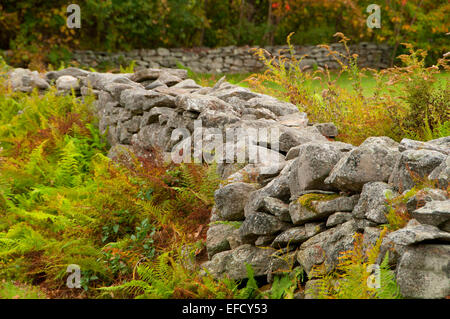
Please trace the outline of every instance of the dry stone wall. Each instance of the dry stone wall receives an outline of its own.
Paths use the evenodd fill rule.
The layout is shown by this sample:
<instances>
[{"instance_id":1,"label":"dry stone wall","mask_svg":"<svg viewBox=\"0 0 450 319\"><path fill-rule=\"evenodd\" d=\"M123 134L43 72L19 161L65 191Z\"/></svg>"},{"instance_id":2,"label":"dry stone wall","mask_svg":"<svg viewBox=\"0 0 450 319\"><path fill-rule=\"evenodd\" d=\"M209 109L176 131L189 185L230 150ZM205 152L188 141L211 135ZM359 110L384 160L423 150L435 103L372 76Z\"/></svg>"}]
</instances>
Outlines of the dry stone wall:
<instances>
[{"instance_id":1,"label":"dry stone wall","mask_svg":"<svg viewBox=\"0 0 450 319\"><path fill-rule=\"evenodd\" d=\"M201 267L217 278L227 275L235 279L247 278L246 263L251 265L256 275L271 281L276 273L300 267L308 274L306 286L313 286L314 278L311 271L314 266L324 266L326 270L332 270L337 266L339 253L353 248L355 232L363 234L365 244L374 244L380 235L380 226L388 222L386 199L409 193L405 207L412 218L406 227L389 233L383 240L380 257L388 251L402 295L411 298L444 298L450 294L449 272L450 248L450 202L448 190L450 171L450 136L426 142L404 139L399 143L387 137L370 137L358 147L333 140L339 132L332 123L312 124L294 105L229 83L223 78L213 87L202 87L187 77L186 70L168 69L143 69L131 74L96 73L72 68L40 75L23 69L15 69L9 75L11 84L15 90L27 92L34 88L45 90L54 84L62 95L73 89L81 97L95 93L100 130L106 133L112 147L108 156L112 158L130 151L141 152L157 148L173 160L175 153L177 159L205 159L205 154L194 152L201 140L200 150L212 150L217 136L224 137L230 132L239 132L238 138L226 139L222 148L233 155L220 158L218 170L224 180L220 188L215 191L215 201L206 243L209 260ZM408 193L415 185L419 178L432 180L435 186ZM269 130L270 134L256 136L250 132ZM242 163L237 163L237 154L244 154Z\"/></svg>"},{"instance_id":2,"label":"dry stone wall","mask_svg":"<svg viewBox=\"0 0 450 319\"><path fill-rule=\"evenodd\" d=\"M171 68L177 67L177 61L195 72L206 73L234 73L253 72L261 69L263 65L252 52L250 47L238 47L231 46L211 49L205 48L184 49L180 48L168 49L164 48L152 49L144 49L113 53L86 51L75 51L72 58L82 65L95 67L102 63L108 63L114 65L127 64L134 60L138 67L158 68L162 67ZM361 43L350 46L350 52L358 54L360 65L377 69L388 67L392 52L391 48L384 44ZM315 46L295 46L295 56L299 59L302 55L307 55L302 62L304 67L311 68L315 65L322 67L326 65L331 69L339 68L338 64L328 53L326 49ZM280 50L287 51L287 46L272 46L264 48L273 55L277 56ZM337 43L330 45L332 49L345 54L344 45Z\"/></svg>"}]
</instances>

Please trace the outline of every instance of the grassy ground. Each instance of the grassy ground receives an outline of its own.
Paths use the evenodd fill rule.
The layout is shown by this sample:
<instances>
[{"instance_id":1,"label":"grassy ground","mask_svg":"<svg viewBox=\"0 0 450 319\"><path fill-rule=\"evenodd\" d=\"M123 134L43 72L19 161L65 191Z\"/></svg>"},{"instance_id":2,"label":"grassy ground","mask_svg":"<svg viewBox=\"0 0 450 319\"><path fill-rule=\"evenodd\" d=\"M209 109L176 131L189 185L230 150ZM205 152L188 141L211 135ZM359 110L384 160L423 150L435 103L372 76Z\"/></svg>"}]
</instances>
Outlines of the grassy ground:
<instances>
[{"instance_id":1,"label":"grassy ground","mask_svg":"<svg viewBox=\"0 0 450 319\"><path fill-rule=\"evenodd\" d=\"M221 77L225 76L228 82L245 87L249 87L249 83L246 81L253 73L223 74L192 73L191 75L200 85L207 86L213 86ZM376 84L376 81L372 74L368 72L362 79L363 92L367 96L373 95ZM337 74L335 71L331 75L331 81L337 80L336 84L342 88L354 92L352 85L352 82L347 74L344 74L338 78ZM310 80L305 82L305 85L311 89L315 93L320 93L325 88L322 82L318 80ZM450 83L450 72L444 72L435 75L436 81L435 85ZM284 90L284 88L272 82L267 81L263 84L269 88L273 88L279 90ZM381 92L386 93L390 93L386 89Z\"/></svg>"}]
</instances>

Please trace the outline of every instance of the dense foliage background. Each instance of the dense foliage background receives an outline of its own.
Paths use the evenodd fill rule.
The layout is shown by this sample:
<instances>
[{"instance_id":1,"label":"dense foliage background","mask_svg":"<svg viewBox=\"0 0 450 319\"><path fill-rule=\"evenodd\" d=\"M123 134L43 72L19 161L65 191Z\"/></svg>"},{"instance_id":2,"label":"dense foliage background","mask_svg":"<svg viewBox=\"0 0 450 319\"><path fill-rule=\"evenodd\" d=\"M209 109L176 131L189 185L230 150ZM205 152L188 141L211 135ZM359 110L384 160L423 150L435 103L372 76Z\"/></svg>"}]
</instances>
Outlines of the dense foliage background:
<instances>
[{"instance_id":1,"label":"dense foliage background","mask_svg":"<svg viewBox=\"0 0 450 319\"><path fill-rule=\"evenodd\" d=\"M0 50L14 50L7 62L18 65L54 63L70 56L70 50L75 48L108 51L161 47L179 47L284 44L288 34L294 31L293 44L315 44L332 42L332 35L339 31L357 41L385 42L394 46L394 57L401 48L400 42L408 42L419 48L429 50L430 62L443 54L449 37L445 35L449 30L450 3L446 0L392 0L376 1L381 7L381 29L369 29L366 24L367 15L366 8L374 0L94 0L80 0L82 27L78 29L67 29L66 24L66 8L69 2L60 0L1 0L0 9Z\"/></svg>"}]
</instances>

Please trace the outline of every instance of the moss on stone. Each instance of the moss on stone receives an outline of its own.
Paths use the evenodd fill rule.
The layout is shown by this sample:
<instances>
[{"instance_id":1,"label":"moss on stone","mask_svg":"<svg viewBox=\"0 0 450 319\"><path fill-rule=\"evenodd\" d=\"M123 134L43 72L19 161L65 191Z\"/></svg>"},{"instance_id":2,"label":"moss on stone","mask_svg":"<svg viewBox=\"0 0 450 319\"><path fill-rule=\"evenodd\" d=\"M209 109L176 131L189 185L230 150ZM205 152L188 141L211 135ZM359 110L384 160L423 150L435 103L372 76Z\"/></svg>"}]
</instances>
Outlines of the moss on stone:
<instances>
[{"instance_id":1,"label":"moss on stone","mask_svg":"<svg viewBox=\"0 0 450 319\"><path fill-rule=\"evenodd\" d=\"M313 201L328 201L339 197L339 195L337 194L327 194L309 193L311 194L307 194L300 196L297 200L299 204L308 209L314 212L316 212L316 211L312 204Z\"/></svg>"}]
</instances>

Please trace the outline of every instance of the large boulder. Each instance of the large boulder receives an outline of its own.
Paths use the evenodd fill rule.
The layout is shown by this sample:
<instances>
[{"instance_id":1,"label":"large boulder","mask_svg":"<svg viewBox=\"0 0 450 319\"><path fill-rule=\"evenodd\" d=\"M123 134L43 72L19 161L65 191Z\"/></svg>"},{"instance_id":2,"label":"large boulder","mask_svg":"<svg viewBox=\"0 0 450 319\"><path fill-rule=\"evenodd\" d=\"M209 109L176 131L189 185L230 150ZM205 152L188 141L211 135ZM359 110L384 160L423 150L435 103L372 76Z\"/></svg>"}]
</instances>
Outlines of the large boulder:
<instances>
[{"instance_id":1,"label":"large boulder","mask_svg":"<svg viewBox=\"0 0 450 319\"><path fill-rule=\"evenodd\" d=\"M437 167L444 161L446 156L440 152L431 150L419 149L421 150L407 150L401 153L401 157L398 158L388 182L398 189L405 190L410 189L416 185L416 182L420 182L420 180L425 178Z\"/></svg>"},{"instance_id":2,"label":"large boulder","mask_svg":"<svg viewBox=\"0 0 450 319\"><path fill-rule=\"evenodd\" d=\"M370 137L363 142L358 148L354 149L341 158L337 164L335 165L325 183L329 184L339 189L354 192L360 192L364 184L370 182L387 182L395 164L400 156L398 149L398 143L387 137Z\"/></svg>"},{"instance_id":3,"label":"large boulder","mask_svg":"<svg viewBox=\"0 0 450 319\"><path fill-rule=\"evenodd\" d=\"M407 247L400 260L396 273L396 279L399 286L401 295L406 298L419 298L428 299L445 298L450 295L450 270L449 266L450 254L450 245L441 245L434 244L430 245L420 245Z\"/></svg>"},{"instance_id":4,"label":"large boulder","mask_svg":"<svg viewBox=\"0 0 450 319\"><path fill-rule=\"evenodd\" d=\"M247 183L238 182L229 184L215 191L214 196L216 205L220 216L225 220L236 221L240 220L244 220L244 208L246 203L250 196L256 189L254 185Z\"/></svg>"},{"instance_id":5,"label":"large boulder","mask_svg":"<svg viewBox=\"0 0 450 319\"><path fill-rule=\"evenodd\" d=\"M354 148L351 145L343 143L319 142L309 142L298 147L298 156L293 165L291 174L290 175L289 185L292 196L297 196L301 191L308 190L333 190L334 188L329 184L325 184L324 181L336 164L345 153L344 153Z\"/></svg>"}]
</instances>

